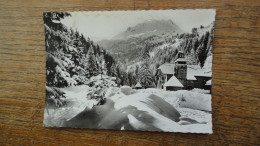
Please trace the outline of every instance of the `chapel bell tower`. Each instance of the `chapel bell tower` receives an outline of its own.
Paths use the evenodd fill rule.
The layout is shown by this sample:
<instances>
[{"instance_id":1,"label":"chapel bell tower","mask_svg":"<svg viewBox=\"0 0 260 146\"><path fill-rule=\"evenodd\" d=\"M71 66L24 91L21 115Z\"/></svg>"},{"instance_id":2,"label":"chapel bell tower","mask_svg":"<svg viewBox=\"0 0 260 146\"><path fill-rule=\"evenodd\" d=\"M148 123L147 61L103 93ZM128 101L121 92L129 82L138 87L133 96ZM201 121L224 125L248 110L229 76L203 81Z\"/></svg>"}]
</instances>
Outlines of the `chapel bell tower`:
<instances>
[{"instance_id":1,"label":"chapel bell tower","mask_svg":"<svg viewBox=\"0 0 260 146\"><path fill-rule=\"evenodd\" d=\"M177 55L177 59L175 61L175 74L176 78L186 80L187 78L187 62L185 58L184 59L184 55L183 51L179 51Z\"/></svg>"}]
</instances>

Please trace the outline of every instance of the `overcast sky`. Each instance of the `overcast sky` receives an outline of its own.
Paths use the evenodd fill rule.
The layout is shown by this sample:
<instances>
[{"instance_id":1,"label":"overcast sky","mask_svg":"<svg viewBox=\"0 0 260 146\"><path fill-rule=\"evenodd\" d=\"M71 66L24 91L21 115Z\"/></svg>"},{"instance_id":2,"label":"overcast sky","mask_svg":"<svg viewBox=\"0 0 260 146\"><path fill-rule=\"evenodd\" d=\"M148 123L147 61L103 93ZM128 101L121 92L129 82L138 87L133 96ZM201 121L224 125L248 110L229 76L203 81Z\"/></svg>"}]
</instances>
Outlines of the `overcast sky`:
<instances>
[{"instance_id":1,"label":"overcast sky","mask_svg":"<svg viewBox=\"0 0 260 146\"><path fill-rule=\"evenodd\" d=\"M159 10L139 11L99 11L77 12L71 12L72 17L67 17L61 21L63 24L76 30L76 29L87 37L95 41L106 39L110 39L121 32L126 30L129 27L135 26L136 24L141 23L147 20L168 20L170 19L176 24L184 31L191 31L192 28L197 27L201 25L205 26L210 24L211 22L215 20L215 9L205 9L203 10L163 10L157 11Z\"/></svg>"}]
</instances>

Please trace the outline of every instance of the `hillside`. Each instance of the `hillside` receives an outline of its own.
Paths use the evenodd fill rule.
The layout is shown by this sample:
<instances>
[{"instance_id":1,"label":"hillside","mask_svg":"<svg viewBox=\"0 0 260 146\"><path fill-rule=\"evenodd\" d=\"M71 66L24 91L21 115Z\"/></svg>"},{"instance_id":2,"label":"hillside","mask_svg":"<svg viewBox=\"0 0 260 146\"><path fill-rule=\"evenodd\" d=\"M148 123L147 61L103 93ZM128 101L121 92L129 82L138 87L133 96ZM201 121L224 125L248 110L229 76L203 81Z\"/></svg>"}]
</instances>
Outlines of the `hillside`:
<instances>
[{"instance_id":1,"label":"hillside","mask_svg":"<svg viewBox=\"0 0 260 146\"><path fill-rule=\"evenodd\" d=\"M128 29L122 32L116 36L111 40L103 40L98 42L99 45L107 49L114 57L124 64L134 63L138 60L140 56L139 52L143 49L145 43L148 42L154 46L162 45L165 41L165 39L171 39L171 37L183 32L172 20L149 20L132 27L128 27ZM121 56L125 56L122 59ZM131 60L131 62L127 61Z\"/></svg>"},{"instance_id":2,"label":"hillside","mask_svg":"<svg viewBox=\"0 0 260 146\"><path fill-rule=\"evenodd\" d=\"M157 66L162 64L166 62L174 62L175 56L179 50L183 50L188 61L188 64L199 64L203 65L207 57L211 55L212 49L213 32L214 28L213 23L207 26L202 26L198 28L193 28L191 32L185 33L174 23L170 20L166 21L158 21L154 20L152 21L145 21L145 22L129 28L125 31L121 33L112 40L103 40L98 43L103 47L107 48L107 49L117 61L119 61L127 67L133 67L142 62L141 53L147 43L148 45L149 49L150 58L153 64Z\"/></svg>"}]
</instances>

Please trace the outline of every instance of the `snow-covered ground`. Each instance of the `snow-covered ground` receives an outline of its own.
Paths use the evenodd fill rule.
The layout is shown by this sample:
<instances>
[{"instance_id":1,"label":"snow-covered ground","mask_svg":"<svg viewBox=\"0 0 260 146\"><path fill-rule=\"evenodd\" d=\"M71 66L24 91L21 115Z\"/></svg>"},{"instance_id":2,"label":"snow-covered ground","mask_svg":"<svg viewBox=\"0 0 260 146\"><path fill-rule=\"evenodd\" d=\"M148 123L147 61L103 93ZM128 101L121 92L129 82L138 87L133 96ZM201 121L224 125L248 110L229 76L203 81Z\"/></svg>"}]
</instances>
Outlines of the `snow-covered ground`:
<instances>
[{"instance_id":1,"label":"snow-covered ground","mask_svg":"<svg viewBox=\"0 0 260 146\"><path fill-rule=\"evenodd\" d=\"M45 108L44 119L44 126L55 126L60 127L62 123L64 120L68 120L76 115L82 111L86 108L91 108L94 106L93 105L97 104L97 101L93 99L91 100L87 99L86 96L88 92L88 88L90 88L86 85L83 85L79 86L73 86L66 88L61 88L61 90L65 92L66 100L66 105L62 107L54 109L49 109L49 115Z\"/></svg>"},{"instance_id":2,"label":"snow-covered ground","mask_svg":"<svg viewBox=\"0 0 260 146\"><path fill-rule=\"evenodd\" d=\"M89 90L89 86L84 85L80 86L60 89L66 93L67 106L51 110L49 116L46 111L45 114L44 125L47 126L70 127L102 129L134 130L155 131L178 132L207 133L212 133L211 110L211 94L206 94L206 91L195 89L191 91L182 90L176 91L165 91L161 89L155 89L155 88L136 90L126 86L120 88L116 87L110 87L106 93L107 102L103 105L97 106L92 106L98 102L92 98L92 100L85 98Z\"/></svg>"},{"instance_id":3,"label":"snow-covered ground","mask_svg":"<svg viewBox=\"0 0 260 146\"><path fill-rule=\"evenodd\" d=\"M200 92L208 93L208 90L195 89L191 91L184 90L174 91L167 91L160 89L151 88L147 89L136 90L132 91L132 95L124 97L119 101L117 96L117 101L114 108L120 109L119 107L130 105L137 107L140 110L145 111L156 117L157 121L155 124L160 129L164 131L177 132L182 132L205 133L212 133L212 121L211 108L211 94L204 94ZM151 105L147 101L145 102L150 95L155 95L163 99L168 103L174 107L180 113L181 117L180 119L185 119L187 118L190 119L198 121L194 123L181 120L177 123L164 117L163 115L157 114L150 108ZM148 104L148 106L141 104L143 103ZM167 106L165 105L161 105L162 107Z\"/></svg>"}]
</instances>

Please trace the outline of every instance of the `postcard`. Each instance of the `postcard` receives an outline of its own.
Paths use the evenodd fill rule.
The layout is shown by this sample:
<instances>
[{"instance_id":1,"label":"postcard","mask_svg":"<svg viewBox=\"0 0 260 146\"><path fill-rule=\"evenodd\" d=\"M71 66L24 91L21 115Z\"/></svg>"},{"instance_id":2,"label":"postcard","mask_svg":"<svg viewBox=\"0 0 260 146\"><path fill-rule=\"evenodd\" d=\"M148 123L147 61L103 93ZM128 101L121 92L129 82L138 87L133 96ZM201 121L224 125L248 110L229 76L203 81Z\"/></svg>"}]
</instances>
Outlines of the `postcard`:
<instances>
[{"instance_id":1,"label":"postcard","mask_svg":"<svg viewBox=\"0 0 260 146\"><path fill-rule=\"evenodd\" d=\"M44 127L64 127L98 129L145 131L170 132L199 133L213 133L212 128L211 88L212 84L212 63L215 13L215 9L198 9L194 10L154 10L120 11L52 12L43 13L46 53L46 91L44 115Z\"/></svg>"}]
</instances>

